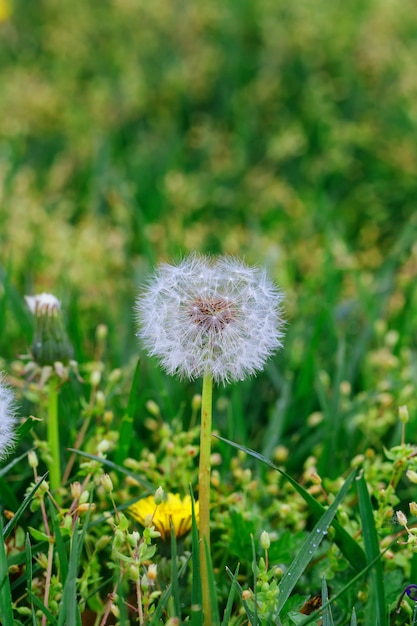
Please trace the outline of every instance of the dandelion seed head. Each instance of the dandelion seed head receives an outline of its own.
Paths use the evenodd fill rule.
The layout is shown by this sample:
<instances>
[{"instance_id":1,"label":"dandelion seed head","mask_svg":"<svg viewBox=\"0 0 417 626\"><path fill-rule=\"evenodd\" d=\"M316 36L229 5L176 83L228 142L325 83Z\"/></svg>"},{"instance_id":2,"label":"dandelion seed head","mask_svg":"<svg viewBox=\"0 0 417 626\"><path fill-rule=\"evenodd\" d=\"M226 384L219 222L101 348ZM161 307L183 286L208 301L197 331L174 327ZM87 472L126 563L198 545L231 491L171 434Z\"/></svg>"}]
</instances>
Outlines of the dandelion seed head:
<instances>
[{"instance_id":1,"label":"dandelion seed head","mask_svg":"<svg viewBox=\"0 0 417 626\"><path fill-rule=\"evenodd\" d=\"M4 382L4 375L0 373L0 460L4 459L15 443L15 428L16 424L15 403L13 392L11 390Z\"/></svg>"},{"instance_id":2,"label":"dandelion seed head","mask_svg":"<svg viewBox=\"0 0 417 626\"><path fill-rule=\"evenodd\" d=\"M214 258L193 254L176 265L161 264L136 302L136 310L139 327L139 336L150 355L156 356L168 373L191 379L211 374L215 381L224 383L242 379L262 369L268 357L282 346L283 328L280 306L283 294L267 277L263 269L247 266L237 259L226 256Z\"/></svg>"}]
</instances>

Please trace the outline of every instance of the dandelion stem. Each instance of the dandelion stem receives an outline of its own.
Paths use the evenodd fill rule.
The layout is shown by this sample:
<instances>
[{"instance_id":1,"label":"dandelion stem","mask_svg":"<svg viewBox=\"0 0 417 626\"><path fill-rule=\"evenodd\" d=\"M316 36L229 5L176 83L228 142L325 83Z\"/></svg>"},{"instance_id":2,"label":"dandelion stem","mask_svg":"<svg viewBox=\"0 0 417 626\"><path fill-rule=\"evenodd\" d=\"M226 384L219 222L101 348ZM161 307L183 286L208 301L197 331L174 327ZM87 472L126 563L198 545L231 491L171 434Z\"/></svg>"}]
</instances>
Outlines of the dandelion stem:
<instances>
[{"instance_id":1,"label":"dandelion stem","mask_svg":"<svg viewBox=\"0 0 417 626\"><path fill-rule=\"evenodd\" d=\"M211 610L209 580L209 565L207 561L207 553L210 554L210 467L211 445L212 415L212 394L213 380L211 374L206 374L203 379L201 418L200 449L199 480L199 519L201 579L202 590L203 620L204 626L209 626L211 623Z\"/></svg>"},{"instance_id":2,"label":"dandelion stem","mask_svg":"<svg viewBox=\"0 0 417 626\"><path fill-rule=\"evenodd\" d=\"M59 437L58 410L58 386L59 382L56 377L51 377L49 385L48 418L47 428L48 434L48 441L51 457L51 461L49 469L50 475L50 483L52 490L56 492L60 488L61 484L60 446Z\"/></svg>"}]
</instances>

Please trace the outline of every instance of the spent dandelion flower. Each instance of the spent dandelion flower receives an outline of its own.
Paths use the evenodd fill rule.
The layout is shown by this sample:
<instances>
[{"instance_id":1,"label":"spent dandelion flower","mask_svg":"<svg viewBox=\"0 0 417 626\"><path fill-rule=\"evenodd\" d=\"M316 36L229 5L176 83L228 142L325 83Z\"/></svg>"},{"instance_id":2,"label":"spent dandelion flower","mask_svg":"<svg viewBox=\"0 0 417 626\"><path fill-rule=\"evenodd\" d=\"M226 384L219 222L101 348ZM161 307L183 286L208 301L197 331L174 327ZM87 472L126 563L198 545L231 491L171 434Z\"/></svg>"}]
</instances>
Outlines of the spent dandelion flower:
<instances>
[{"instance_id":1,"label":"spent dandelion flower","mask_svg":"<svg viewBox=\"0 0 417 626\"><path fill-rule=\"evenodd\" d=\"M158 358L163 368L170 374L190 379L202 377L199 483L199 523L203 625L209 626L212 622L207 554L210 550L210 461L213 381L224 384L240 380L261 370L269 357L282 346L283 324L281 313L282 292L268 278L263 269L246 265L238 259L226 256L212 258L194 253L182 260L178 265L161 264L136 302L135 308L139 327L138 334L149 354Z\"/></svg>"},{"instance_id":2,"label":"spent dandelion flower","mask_svg":"<svg viewBox=\"0 0 417 626\"><path fill-rule=\"evenodd\" d=\"M269 356L282 346L282 323L280 307L282 292L268 279L264 270L256 267L249 267L237 259L226 256L217 259L193 254L176 265L161 264L136 303L136 309L139 326L139 336L150 355L156 356L167 372L191 379L210 374L214 381L225 383L242 379L262 369Z\"/></svg>"},{"instance_id":3,"label":"spent dandelion flower","mask_svg":"<svg viewBox=\"0 0 417 626\"><path fill-rule=\"evenodd\" d=\"M15 402L14 395L11 389L5 382L4 374L0 373L0 460L4 459L13 447L15 442L15 429L16 425Z\"/></svg>"}]
</instances>

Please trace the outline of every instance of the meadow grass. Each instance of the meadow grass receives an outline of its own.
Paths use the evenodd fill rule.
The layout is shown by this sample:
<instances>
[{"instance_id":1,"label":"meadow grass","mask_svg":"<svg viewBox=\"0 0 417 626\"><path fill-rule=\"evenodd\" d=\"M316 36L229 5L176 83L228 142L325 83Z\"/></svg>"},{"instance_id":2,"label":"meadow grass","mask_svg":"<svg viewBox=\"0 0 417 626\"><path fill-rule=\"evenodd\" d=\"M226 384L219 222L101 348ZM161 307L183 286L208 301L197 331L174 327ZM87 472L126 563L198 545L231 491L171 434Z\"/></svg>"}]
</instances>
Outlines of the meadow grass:
<instances>
[{"instance_id":1,"label":"meadow grass","mask_svg":"<svg viewBox=\"0 0 417 626\"><path fill-rule=\"evenodd\" d=\"M191 514L191 531L177 536L170 528L164 541L129 515L129 506L157 490L197 497L201 381L183 382L168 376L139 347L132 308L140 286L158 262L176 260L190 252L236 255L263 267L285 292L286 344L257 377L214 389L211 495L211 593L214 625L358 624L376 626L417 625L414 585L417 581L415 484L417 480L416 362L417 186L415 34L417 10L412 1L366 0L359 2L184 1L36 2L0 2L0 370L5 371L19 403L19 444L0 467L0 622L6 626L37 624L202 624L197 521ZM53 377L43 385L30 357L35 323L23 296L46 291L59 297L77 365L63 382ZM46 423L52 395L57 388L62 488L55 489L46 473L52 463ZM322 616L314 611L322 597Z\"/></svg>"}]
</instances>

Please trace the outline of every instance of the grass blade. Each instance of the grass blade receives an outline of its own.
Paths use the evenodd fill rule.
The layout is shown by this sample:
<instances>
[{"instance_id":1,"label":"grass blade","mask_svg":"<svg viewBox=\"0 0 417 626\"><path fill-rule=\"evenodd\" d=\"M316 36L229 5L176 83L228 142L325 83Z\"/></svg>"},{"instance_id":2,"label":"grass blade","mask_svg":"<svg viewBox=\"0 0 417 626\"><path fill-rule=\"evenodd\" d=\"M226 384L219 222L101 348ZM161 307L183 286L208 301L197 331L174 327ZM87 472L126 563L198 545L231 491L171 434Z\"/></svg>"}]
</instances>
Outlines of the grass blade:
<instances>
[{"instance_id":1,"label":"grass blade","mask_svg":"<svg viewBox=\"0 0 417 626\"><path fill-rule=\"evenodd\" d=\"M4 626L13 626L13 615L12 600L6 553L3 535L3 522L1 514L0 516L0 623Z\"/></svg>"},{"instance_id":2,"label":"grass blade","mask_svg":"<svg viewBox=\"0 0 417 626\"><path fill-rule=\"evenodd\" d=\"M279 614L302 574L313 557L333 520L339 505L347 493L356 475L355 469L348 477L332 503L325 511L310 533L282 579L280 586L280 590L277 613Z\"/></svg>"},{"instance_id":3,"label":"grass blade","mask_svg":"<svg viewBox=\"0 0 417 626\"><path fill-rule=\"evenodd\" d=\"M232 582L229 593L224 613L223 620L221 626L228 626L231 618L231 614L233 606L234 598L237 587L237 580L240 568L240 564L238 562L234 575L226 566L226 571L232 577Z\"/></svg>"},{"instance_id":4,"label":"grass blade","mask_svg":"<svg viewBox=\"0 0 417 626\"><path fill-rule=\"evenodd\" d=\"M322 589L321 593L322 597L322 604L327 605L323 611L322 616L322 626L334 626L334 623L331 611L331 607L329 602L328 591L327 585L325 577L323 577L322 582Z\"/></svg>"},{"instance_id":5,"label":"grass blade","mask_svg":"<svg viewBox=\"0 0 417 626\"><path fill-rule=\"evenodd\" d=\"M214 574L210 550L206 542L204 545L205 549L207 566L208 566L208 578L210 598L212 610L212 624L209 626L220 626L220 621L217 596L216 590Z\"/></svg>"},{"instance_id":6,"label":"grass blade","mask_svg":"<svg viewBox=\"0 0 417 626\"><path fill-rule=\"evenodd\" d=\"M241 450L279 472L294 488L298 492L308 505L314 517L317 519L327 510L324 507L288 474L262 455L250 449L217 435L213 435L217 438L236 448ZM366 567L367 563L365 554L361 547L346 531L337 520L333 520L331 524L335 531L335 542L352 567L359 573Z\"/></svg>"},{"instance_id":7,"label":"grass blade","mask_svg":"<svg viewBox=\"0 0 417 626\"><path fill-rule=\"evenodd\" d=\"M33 577L32 558L32 547L30 541L30 537L27 532L25 543L25 552L26 574L26 587L28 591L31 591ZM37 626L35 610L32 598L31 599L31 608L32 622L33 626Z\"/></svg>"},{"instance_id":8,"label":"grass blade","mask_svg":"<svg viewBox=\"0 0 417 626\"><path fill-rule=\"evenodd\" d=\"M199 544L198 527L195 512L195 504L193 494L191 488L190 488L192 507L192 570L193 574L192 578L191 599L191 626L201 626L203 622L202 605L202 596L200 572L200 561Z\"/></svg>"},{"instance_id":9,"label":"grass blade","mask_svg":"<svg viewBox=\"0 0 417 626\"><path fill-rule=\"evenodd\" d=\"M78 605L76 590L76 584L79 559L82 547L82 533L79 528L79 520L77 520L73 533L71 542L67 576L64 582L62 601L60 607L58 622L58 626L78 626L81 622Z\"/></svg>"},{"instance_id":10,"label":"grass blade","mask_svg":"<svg viewBox=\"0 0 417 626\"><path fill-rule=\"evenodd\" d=\"M235 578L235 583L237 590L238 588L240 598L243 606L244 608L250 624L253 626L259 626L259 621L256 619L255 621L255 615L251 609L249 607L247 602L243 599L242 594L243 591L241 586L237 580L237 578ZM233 579L232 574L230 570L227 568L226 570L229 575L233 581Z\"/></svg>"},{"instance_id":11,"label":"grass blade","mask_svg":"<svg viewBox=\"0 0 417 626\"><path fill-rule=\"evenodd\" d=\"M26 509L32 501L34 495L40 486L47 476L48 472L46 472L38 481L27 495L21 505L17 510L13 517L3 529L3 535L6 540L16 525Z\"/></svg>"},{"instance_id":12,"label":"grass blade","mask_svg":"<svg viewBox=\"0 0 417 626\"><path fill-rule=\"evenodd\" d=\"M179 620L181 617L181 609L179 588L178 565L177 557L178 557L176 536L174 526L171 519L171 569L172 593L175 615Z\"/></svg>"},{"instance_id":13,"label":"grass blade","mask_svg":"<svg viewBox=\"0 0 417 626\"><path fill-rule=\"evenodd\" d=\"M48 502L49 507L49 511L52 519L55 539L55 543L60 571L61 576L61 580L66 581L68 574L68 560L64 540L61 533L54 506L50 500Z\"/></svg>"},{"instance_id":14,"label":"grass blade","mask_svg":"<svg viewBox=\"0 0 417 626\"><path fill-rule=\"evenodd\" d=\"M134 418L138 401L138 393L140 373L140 359L138 359L134 374L130 391L126 413L121 421L119 441L117 450L115 454L115 462L117 465L121 465L127 456L132 442Z\"/></svg>"},{"instance_id":15,"label":"grass blade","mask_svg":"<svg viewBox=\"0 0 417 626\"><path fill-rule=\"evenodd\" d=\"M379 557L380 553L378 540L372 506L364 476L362 475L357 478L357 486L359 509L362 525L362 531L367 559L368 563L377 559L371 571L371 593L368 616L368 623L375 623L379 626L387 626L387 618L385 606L385 597L384 578L381 560Z\"/></svg>"}]
</instances>

